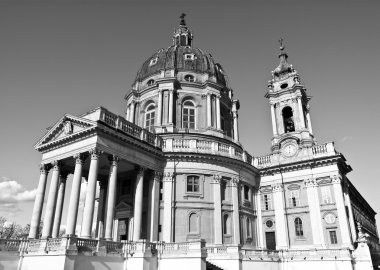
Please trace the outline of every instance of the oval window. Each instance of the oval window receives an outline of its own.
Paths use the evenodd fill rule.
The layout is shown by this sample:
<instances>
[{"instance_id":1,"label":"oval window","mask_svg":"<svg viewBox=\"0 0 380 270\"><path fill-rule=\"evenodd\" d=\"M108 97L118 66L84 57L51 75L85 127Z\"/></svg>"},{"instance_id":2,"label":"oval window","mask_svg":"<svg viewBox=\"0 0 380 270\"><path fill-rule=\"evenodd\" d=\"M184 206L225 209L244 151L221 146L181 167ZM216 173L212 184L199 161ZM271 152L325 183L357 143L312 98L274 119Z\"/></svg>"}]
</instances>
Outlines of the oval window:
<instances>
[{"instance_id":1,"label":"oval window","mask_svg":"<svg viewBox=\"0 0 380 270\"><path fill-rule=\"evenodd\" d=\"M286 83L282 83L284 84L281 84L280 88L283 89L287 88L288 86L288 84Z\"/></svg>"}]
</instances>

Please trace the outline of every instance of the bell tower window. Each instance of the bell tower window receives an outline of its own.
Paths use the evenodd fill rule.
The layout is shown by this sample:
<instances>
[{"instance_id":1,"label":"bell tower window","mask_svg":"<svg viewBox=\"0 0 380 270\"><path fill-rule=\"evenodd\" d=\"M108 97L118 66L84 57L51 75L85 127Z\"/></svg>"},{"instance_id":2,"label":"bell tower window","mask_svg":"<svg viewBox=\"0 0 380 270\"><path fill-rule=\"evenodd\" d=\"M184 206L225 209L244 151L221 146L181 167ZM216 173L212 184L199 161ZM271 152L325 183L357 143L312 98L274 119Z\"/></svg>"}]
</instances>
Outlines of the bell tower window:
<instances>
[{"instance_id":1,"label":"bell tower window","mask_svg":"<svg viewBox=\"0 0 380 270\"><path fill-rule=\"evenodd\" d=\"M291 107L285 107L282 111L283 120L284 128L284 132L286 133L290 132L294 132L295 130L293 116L293 111Z\"/></svg>"}]
</instances>

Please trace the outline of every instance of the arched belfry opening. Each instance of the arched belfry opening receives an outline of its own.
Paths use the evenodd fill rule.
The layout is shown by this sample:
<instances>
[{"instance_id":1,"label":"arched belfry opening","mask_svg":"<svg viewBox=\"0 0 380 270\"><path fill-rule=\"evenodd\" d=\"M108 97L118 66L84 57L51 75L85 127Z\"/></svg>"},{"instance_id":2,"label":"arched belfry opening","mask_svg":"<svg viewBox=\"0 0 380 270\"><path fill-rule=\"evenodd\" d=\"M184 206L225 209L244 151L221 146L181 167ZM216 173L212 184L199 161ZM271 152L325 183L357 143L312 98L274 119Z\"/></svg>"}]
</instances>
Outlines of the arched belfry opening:
<instances>
[{"instance_id":1,"label":"arched belfry opening","mask_svg":"<svg viewBox=\"0 0 380 270\"><path fill-rule=\"evenodd\" d=\"M293 116L293 111L291 107L285 107L282 111L283 120L284 128L284 132L286 133L295 131Z\"/></svg>"}]
</instances>

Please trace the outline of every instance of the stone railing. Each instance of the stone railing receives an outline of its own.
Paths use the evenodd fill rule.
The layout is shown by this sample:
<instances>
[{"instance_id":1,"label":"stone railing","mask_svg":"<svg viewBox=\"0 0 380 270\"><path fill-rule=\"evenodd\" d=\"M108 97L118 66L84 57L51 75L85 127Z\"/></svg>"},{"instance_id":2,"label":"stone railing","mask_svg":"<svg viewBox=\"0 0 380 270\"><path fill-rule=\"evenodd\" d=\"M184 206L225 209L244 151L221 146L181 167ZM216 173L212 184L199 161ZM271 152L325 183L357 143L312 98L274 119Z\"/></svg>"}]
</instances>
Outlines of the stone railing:
<instances>
[{"instance_id":1,"label":"stone railing","mask_svg":"<svg viewBox=\"0 0 380 270\"><path fill-rule=\"evenodd\" d=\"M300 154L303 158L299 160L304 160L305 157L314 158L324 157L331 156L338 154L334 147L334 143L332 142L327 142L327 143L316 145L302 149ZM274 154L267 155L254 158L253 164L255 167L262 168L274 165L279 165L283 159L281 155L281 154L274 153Z\"/></svg>"},{"instance_id":2,"label":"stone railing","mask_svg":"<svg viewBox=\"0 0 380 270\"><path fill-rule=\"evenodd\" d=\"M28 240L20 239L0 239L0 251L3 252L25 252L28 248L29 242Z\"/></svg>"},{"instance_id":3,"label":"stone railing","mask_svg":"<svg viewBox=\"0 0 380 270\"><path fill-rule=\"evenodd\" d=\"M163 152L181 152L196 153L209 154L227 157L243 161L253 166L253 157L249 153L245 151L239 146L235 144L231 144L203 139L195 139L169 138L165 138L163 145Z\"/></svg>"},{"instance_id":4,"label":"stone railing","mask_svg":"<svg viewBox=\"0 0 380 270\"><path fill-rule=\"evenodd\" d=\"M119 131L123 133L138 139L147 143L153 146L162 149L162 139L158 136L128 121L121 116L115 114L102 107L100 107L81 117L95 121L99 121L104 123L108 126L114 128Z\"/></svg>"}]
</instances>

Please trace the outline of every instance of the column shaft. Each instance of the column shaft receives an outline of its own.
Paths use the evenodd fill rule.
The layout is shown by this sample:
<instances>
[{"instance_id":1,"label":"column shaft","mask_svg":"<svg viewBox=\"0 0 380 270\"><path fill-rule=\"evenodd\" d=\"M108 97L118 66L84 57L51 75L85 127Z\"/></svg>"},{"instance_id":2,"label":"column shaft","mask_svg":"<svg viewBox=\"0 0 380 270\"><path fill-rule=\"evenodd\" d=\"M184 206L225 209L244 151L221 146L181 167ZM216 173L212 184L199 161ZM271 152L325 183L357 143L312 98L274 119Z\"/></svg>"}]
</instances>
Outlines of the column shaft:
<instances>
[{"instance_id":1,"label":"column shaft","mask_svg":"<svg viewBox=\"0 0 380 270\"><path fill-rule=\"evenodd\" d=\"M54 214L55 213L56 201L58 186L59 183L60 165L58 161L54 161L53 164L52 174L49 192L46 208L44 220L43 232L42 233L42 238L47 238L51 237L52 233L52 229Z\"/></svg>"},{"instance_id":2,"label":"column shaft","mask_svg":"<svg viewBox=\"0 0 380 270\"><path fill-rule=\"evenodd\" d=\"M91 156L91 160L89 172L88 177L88 187L87 185L85 204L83 212L83 216L81 233L81 237L86 238L91 238L92 229L92 225L94 212L96 189L98 173L98 169L100 153L97 149L92 149L90 152Z\"/></svg>"},{"instance_id":3,"label":"column shaft","mask_svg":"<svg viewBox=\"0 0 380 270\"><path fill-rule=\"evenodd\" d=\"M349 218L350 227L352 238L352 242L356 241L357 237L356 229L355 225L355 221L354 219L352 207L350 199L348 187L345 193L344 192L345 200L346 204L348 208Z\"/></svg>"},{"instance_id":4,"label":"column shaft","mask_svg":"<svg viewBox=\"0 0 380 270\"><path fill-rule=\"evenodd\" d=\"M151 196L150 217L150 241L158 241L158 231L159 209L159 205L160 181L162 177L162 173L157 171L156 170L154 177L152 185Z\"/></svg>"},{"instance_id":5,"label":"column shaft","mask_svg":"<svg viewBox=\"0 0 380 270\"><path fill-rule=\"evenodd\" d=\"M310 114L308 111L306 115L308 123L308 128L310 133L313 134L312 127L311 123Z\"/></svg>"},{"instance_id":6,"label":"column shaft","mask_svg":"<svg viewBox=\"0 0 380 270\"><path fill-rule=\"evenodd\" d=\"M350 237L350 233L348 223L348 219L345 208L343 194L341 183L341 179L337 176L333 176L332 179L333 186L335 198L336 208L337 206L338 219L340 227L342 241L342 245L347 247L351 247L352 245Z\"/></svg>"},{"instance_id":7,"label":"column shaft","mask_svg":"<svg viewBox=\"0 0 380 270\"><path fill-rule=\"evenodd\" d=\"M303 129L305 128L305 122L303 110L302 102L301 98L297 98L298 106L299 115L300 123L300 127L298 128Z\"/></svg>"},{"instance_id":8,"label":"column shaft","mask_svg":"<svg viewBox=\"0 0 380 270\"><path fill-rule=\"evenodd\" d=\"M112 240L112 236L114 217L114 210L116 198L117 176L117 170L119 159L117 156L113 156L111 162L110 174L109 178L107 192L108 190L106 209L106 214L105 235L105 239L108 240Z\"/></svg>"},{"instance_id":9,"label":"column shaft","mask_svg":"<svg viewBox=\"0 0 380 270\"><path fill-rule=\"evenodd\" d=\"M211 127L212 126L211 119L211 94L207 94L207 107L206 105L207 109L207 127Z\"/></svg>"},{"instance_id":10,"label":"column shaft","mask_svg":"<svg viewBox=\"0 0 380 270\"><path fill-rule=\"evenodd\" d=\"M277 127L276 122L275 111L274 104L269 105L271 106L271 112L272 124L272 128L274 136L277 136Z\"/></svg>"},{"instance_id":11,"label":"column shaft","mask_svg":"<svg viewBox=\"0 0 380 270\"><path fill-rule=\"evenodd\" d=\"M214 243L217 244L222 244L223 242L222 219L222 215L221 194L221 184L220 182L221 180L219 175L214 175L213 187L214 199Z\"/></svg>"},{"instance_id":12,"label":"column shaft","mask_svg":"<svg viewBox=\"0 0 380 270\"><path fill-rule=\"evenodd\" d=\"M263 228L263 224L261 211L262 207L261 202L261 193L259 190L254 194L256 204L257 214L257 234L256 232L257 238L257 247L260 248L264 248L264 240L263 233L264 235Z\"/></svg>"},{"instance_id":13,"label":"column shaft","mask_svg":"<svg viewBox=\"0 0 380 270\"><path fill-rule=\"evenodd\" d=\"M106 198L107 194L106 193L106 189L107 191L104 181L99 181L100 190L99 191L99 198L98 211L96 227L96 235L99 239L103 239L105 236L104 227L105 229L105 214Z\"/></svg>"},{"instance_id":14,"label":"column shaft","mask_svg":"<svg viewBox=\"0 0 380 270\"><path fill-rule=\"evenodd\" d=\"M140 167L136 179L135 199L134 204L134 223L133 240L135 241L141 239L142 216L143 193L143 184L145 168Z\"/></svg>"},{"instance_id":15,"label":"column shaft","mask_svg":"<svg viewBox=\"0 0 380 270\"><path fill-rule=\"evenodd\" d=\"M288 243L288 235L287 231L288 229L288 225L286 221L285 212L285 207L283 195L284 189L283 191L283 186L280 184L276 184L272 186L273 192L273 200L275 213L276 241L276 249L287 249L289 248Z\"/></svg>"},{"instance_id":16,"label":"column shaft","mask_svg":"<svg viewBox=\"0 0 380 270\"><path fill-rule=\"evenodd\" d=\"M238 124L238 116L237 112L233 112L233 116L234 132L234 139L237 141L239 141Z\"/></svg>"},{"instance_id":17,"label":"column shaft","mask_svg":"<svg viewBox=\"0 0 380 270\"><path fill-rule=\"evenodd\" d=\"M234 244L240 244L240 220L239 215L240 217L239 210L239 180L237 179L232 179L232 187L231 185L232 191L233 213L233 238Z\"/></svg>"},{"instance_id":18,"label":"column shaft","mask_svg":"<svg viewBox=\"0 0 380 270\"><path fill-rule=\"evenodd\" d=\"M75 231L76 227L78 210L79 204L80 192L82 176L83 158L83 154L79 154L75 156L74 157L76 161L71 191L68 212L67 221L66 234L69 235L75 235Z\"/></svg>"},{"instance_id":19,"label":"column shaft","mask_svg":"<svg viewBox=\"0 0 380 270\"><path fill-rule=\"evenodd\" d=\"M164 175L163 186L164 184L164 210L163 231L163 239L161 240L168 242L172 242L172 230L173 232L172 223L172 210L173 192L174 178L174 174L170 172L166 172Z\"/></svg>"},{"instance_id":20,"label":"column shaft","mask_svg":"<svg viewBox=\"0 0 380 270\"><path fill-rule=\"evenodd\" d=\"M42 212L45 193L47 180L48 172L47 165L41 163L40 168L40 175L39 182L36 195L33 211L30 227L29 236L27 237L35 239L38 238L39 233L39 228Z\"/></svg>"},{"instance_id":21,"label":"column shaft","mask_svg":"<svg viewBox=\"0 0 380 270\"><path fill-rule=\"evenodd\" d=\"M67 177L67 173L65 175L61 173L57 199L55 213L53 228L52 233L52 238L56 238L59 237L60 226L61 224L62 213L64 202L65 190Z\"/></svg>"},{"instance_id":22,"label":"column shaft","mask_svg":"<svg viewBox=\"0 0 380 270\"><path fill-rule=\"evenodd\" d=\"M216 99L216 126L219 131L221 128L221 120L220 103L220 96L217 96Z\"/></svg>"},{"instance_id":23,"label":"column shaft","mask_svg":"<svg viewBox=\"0 0 380 270\"><path fill-rule=\"evenodd\" d=\"M135 101L132 101L131 104L130 118L129 121L133 123L135 123L134 119L135 117Z\"/></svg>"},{"instance_id":24,"label":"column shaft","mask_svg":"<svg viewBox=\"0 0 380 270\"><path fill-rule=\"evenodd\" d=\"M162 92L160 89L158 92L158 98L157 115L157 126L161 126L162 124Z\"/></svg>"},{"instance_id":25,"label":"column shaft","mask_svg":"<svg viewBox=\"0 0 380 270\"><path fill-rule=\"evenodd\" d=\"M168 121L169 125L173 124L173 92L174 92L173 90L169 90L169 116L168 114L169 119Z\"/></svg>"},{"instance_id":26,"label":"column shaft","mask_svg":"<svg viewBox=\"0 0 380 270\"><path fill-rule=\"evenodd\" d=\"M322 220L320 206L318 191L318 185L314 179L306 179L305 182L307 194L309 210L310 212L310 219L312 231L314 245L319 248L326 247L323 227L322 224Z\"/></svg>"}]
</instances>

